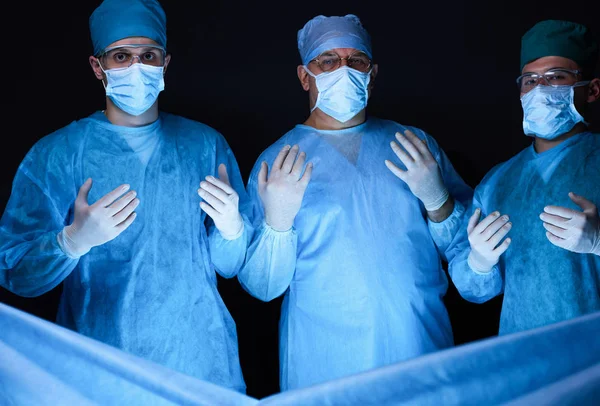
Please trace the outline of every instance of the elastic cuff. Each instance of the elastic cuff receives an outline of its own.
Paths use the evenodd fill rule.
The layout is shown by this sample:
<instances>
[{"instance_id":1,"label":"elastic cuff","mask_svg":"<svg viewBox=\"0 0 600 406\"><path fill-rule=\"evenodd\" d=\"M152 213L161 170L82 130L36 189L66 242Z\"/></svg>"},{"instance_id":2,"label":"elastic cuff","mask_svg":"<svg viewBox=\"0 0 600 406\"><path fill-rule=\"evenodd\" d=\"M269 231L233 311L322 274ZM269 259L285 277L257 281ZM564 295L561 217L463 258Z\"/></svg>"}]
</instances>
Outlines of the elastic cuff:
<instances>
[{"instance_id":1,"label":"elastic cuff","mask_svg":"<svg viewBox=\"0 0 600 406\"><path fill-rule=\"evenodd\" d=\"M448 224L455 222L456 226L460 226L462 216L465 212L464 205L459 201L455 199L454 202L454 206L453 210L447 218L439 222L433 222L428 216L427 220L429 228L437 231L438 230L445 230ZM455 225L451 224L450 227L454 227Z\"/></svg>"},{"instance_id":2,"label":"elastic cuff","mask_svg":"<svg viewBox=\"0 0 600 406\"><path fill-rule=\"evenodd\" d=\"M288 229L289 230L281 231L277 230L272 227L263 219L262 225L271 232L279 234L288 234L294 232L295 230L293 226Z\"/></svg>"}]
</instances>

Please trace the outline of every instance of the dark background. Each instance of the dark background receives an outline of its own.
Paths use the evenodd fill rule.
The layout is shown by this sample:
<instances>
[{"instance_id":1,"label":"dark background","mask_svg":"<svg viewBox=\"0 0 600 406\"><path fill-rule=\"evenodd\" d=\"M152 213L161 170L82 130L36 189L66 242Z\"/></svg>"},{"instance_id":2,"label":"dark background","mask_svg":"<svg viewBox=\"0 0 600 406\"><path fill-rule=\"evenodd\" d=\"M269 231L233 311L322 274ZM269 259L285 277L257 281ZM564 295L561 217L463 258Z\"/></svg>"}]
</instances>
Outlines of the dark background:
<instances>
[{"instance_id":1,"label":"dark background","mask_svg":"<svg viewBox=\"0 0 600 406\"><path fill-rule=\"evenodd\" d=\"M600 26L598 1L546 2L504 2L466 1L436 2L364 1L258 2L234 1L190 2L162 1L167 16L168 50L172 56L160 102L161 109L206 123L221 132L232 146L245 181L259 153L308 115L308 98L297 80L296 67L300 62L296 41L297 31L313 16L356 14L372 36L374 60L380 66L368 112L372 115L423 128L436 138L466 182L474 187L492 166L511 157L531 142L521 131L522 114L515 79L519 74L520 36L537 21L548 18L567 19L587 24L599 37ZM11 191L12 179L24 154L40 137L104 107L104 88L94 77L87 58L92 52L87 20L99 1L13 3L3 10L4 49L2 69L4 141L0 152L0 211L4 208ZM277 325L281 300L261 303L243 291L236 279L219 280L219 289L237 325L241 363L250 396L260 398L278 391ZM451 285L446 298L457 345L497 335L501 297L480 305L465 302ZM20 298L0 288L0 301L54 322L61 286L38 298ZM600 103L592 106L586 119L600 121Z\"/></svg>"}]
</instances>

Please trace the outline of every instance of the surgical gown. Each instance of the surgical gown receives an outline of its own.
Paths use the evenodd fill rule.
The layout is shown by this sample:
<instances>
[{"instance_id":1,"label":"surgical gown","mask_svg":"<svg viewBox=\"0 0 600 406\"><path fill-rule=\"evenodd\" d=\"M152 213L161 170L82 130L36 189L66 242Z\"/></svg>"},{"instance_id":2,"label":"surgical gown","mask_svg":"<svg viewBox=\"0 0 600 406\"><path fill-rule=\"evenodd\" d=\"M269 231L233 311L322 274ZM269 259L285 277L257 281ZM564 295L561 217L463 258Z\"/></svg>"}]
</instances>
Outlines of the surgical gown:
<instances>
[{"instance_id":1,"label":"surgical gown","mask_svg":"<svg viewBox=\"0 0 600 406\"><path fill-rule=\"evenodd\" d=\"M393 175L384 164L385 158L402 166L390 147L394 134L407 128L391 121L371 118L359 126L343 130L323 131L299 124L262 153L251 173L247 188L254 205L255 234L248 251L247 262L238 275L241 285L256 298L268 301L284 293L279 330L281 390L295 389L393 363L451 346L454 338L443 299L449 285L441 262L446 248L460 224L461 217L472 198L472 189L463 182L433 138L416 128L411 128L420 138L425 139L440 165L447 187L456 200L455 209L449 218L439 224L428 223L424 208L405 183ZM315 166L300 209L291 231L277 232L264 223L263 210L257 189L257 176L263 159L271 166L280 149L287 144L297 144ZM356 165L327 140L333 134L354 138L359 133L360 141Z\"/></svg>"},{"instance_id":2,"label":"surgical gown","mask_svg":"<svg viewBox=\"0 0 600 406\"><path fill-rule=\"evenodd\" d=\"M576 253L552 245L545 235L546 231L539 216L547 205L558 205L579 211L583 210L569 199L568 192L574 192L600 206L600 135L587 132L575 135L551 149L541 153L535 151L533 144L506 162L496 165L484 178L476 188L471 212L465 218L465 222L451 248L453 258L449 264L449 272L456 287L465 299L478 303L484 302L502 293L503 297L499 333L506 334L534 328L569 319L595 311L600 310L600 256ZM497 210L509 216L512 226L508 236L513 242L490 273L485 274L474 272L467 263L470 247L466 230L466 223L473 210L478 207L482 210L481 219Z\"/></svg>"},{"instance_id":3,"label":"surgical gown","mask_svg":"<svg viewBox=\"0 0 600 406\"><path fill-rule=\"evenodd\" d=\"M214 226L199 207L200 198L197 193L200 181L207 175L217 176L218 165L225 162L233 186L239 194L241 211L250 206L236 161L224 138L212 128L178 116L162 113L157 121L147 126L132 128L112 125L100 111L72 123L38 141L27 154L17 171L10 198L0 223L0 285L15 293L27 297L42 295L64 281L57 317L58 324L103 342L192 376L243 392L245 388L238 357L236 326L218 292L215 270L225 277L234 277L243 263L249 239L250 223L237 240L224 240ZM74 204L79 188L89 176L93 182L88 201L90 205L121 184L128 183L140 199L136 219L128 229L111 241L93 248L77 260L64 255L55 237L61 229L72 222Z\"/></svg>"}]
</instances>

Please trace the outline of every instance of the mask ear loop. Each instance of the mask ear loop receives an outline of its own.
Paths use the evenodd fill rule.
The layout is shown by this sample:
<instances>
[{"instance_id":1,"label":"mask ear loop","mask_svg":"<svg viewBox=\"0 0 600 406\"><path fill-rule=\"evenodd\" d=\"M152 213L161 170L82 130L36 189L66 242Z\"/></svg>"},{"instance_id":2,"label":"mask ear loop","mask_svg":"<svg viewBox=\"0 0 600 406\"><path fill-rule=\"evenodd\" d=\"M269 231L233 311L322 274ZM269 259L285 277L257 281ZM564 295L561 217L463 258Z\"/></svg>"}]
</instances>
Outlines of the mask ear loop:
<instances>
[{"instance_id":1,"label":"mask ear loop","mask_svg":"<svg viewBox=\"0 0 600 406\"><path fill-rule=\"evenodd\" d=\"M581 121L585 126L589 128L590 124L577 110L574 104L574 89L577 87L581 87L589 85L589 83L592 81L589 80L585 81L579 81L572 85L573 91L572 89L573 94L572 99L572 109L581 117Z\"/></svg>"},{"instance_id":2,"label":"mask ear loop","mask_svg":"<svg viewBox=\"0 0 600 406\"><path fill-rule=\"evenodd\" d=\"M107 82L108 80L108 75L106 74L106 70L103 68L99 57L96 57L97 62L102 71L105 75ZM107 86L108 85L104 83L104 77L101 81L102 84L105 91L106 91ZM102 110L102 114L103 112L106 116L106 110Z\"/></svg>"},{"instance_id":3,"label":"mask ear loop","mask_svg":"<svg viewBox=\"0 0 600 406\"><path fill-rule=\"evenodd\" d=\"M105 75L107 81L108 82L108 76L106 71L102 66L101 62L100 61L100 57L96 57L97 62L102 71ZM107 83L105 85L104 80L103 78L102 81L101 81L105 90L106 90L108 83Z\"/></svg>"},{"instance_id":4,"label":"mask ear loop","mask_svg":"<svg viewBox=\"0 0 600 406\"><path fill-rule=\"evenodd\" d=\"M310 111L312 113L318 106L319 102L321 98L321 93L317 84L317 88L318 92L317 98L313 107ZM319 76L320 75L316 75L310 71L310 69L305 65L303 65L303 67L307 73L315 79L315 85L317 81L317 76Z\"/></svg>"}]
</instances>

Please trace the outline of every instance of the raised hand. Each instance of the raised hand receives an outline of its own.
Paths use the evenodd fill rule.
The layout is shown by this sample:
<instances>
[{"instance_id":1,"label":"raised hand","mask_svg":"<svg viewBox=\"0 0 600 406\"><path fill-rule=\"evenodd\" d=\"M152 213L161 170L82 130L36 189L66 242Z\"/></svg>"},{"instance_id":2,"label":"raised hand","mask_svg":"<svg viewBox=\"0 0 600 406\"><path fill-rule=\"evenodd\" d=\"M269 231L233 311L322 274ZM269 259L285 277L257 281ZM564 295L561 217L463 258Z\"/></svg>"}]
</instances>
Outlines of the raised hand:
<instances>
[{"instance_id":1,"label":"raised hand","mask_svg":"<svg viewBox=\"0 0 600 406\"><path fill-rule=\"evenodd\" d=\"M391 142L391 147L394 152L407 169L403 170L390 161L385 159L385 164L392 173L405 182L408 186L413 194L422 201L427 211L434 211L440 208L446 201L449 197L448 191L444 184L440 169L437 162L431 153L426 143L409 130L407 130L402 134L398 132L394 135L398 141L404 148L404 150L394 141Z\"/></svg>"},{"instance_id":2,"label":"raised hand","mask_svg":"<svg viewBox=\"0 0 600 406\"><path fill-rule=\"evenodd\" d=\"M312 163L308 163L303 173L306 154L299 151L298 144L291 147L287 144L281 150L273 163L270 173L267 162L262 162L258 177L258 192L264 207L266 224L278 231L286 231L290 229L301 206L303 197L312 173Z\"/></svg>"},{"instance_id":3,"label":"raised hand","mask_svg":"<svg viewBox=\"0 0 600 406\"><path fill-rule=\"evenodd\" d=\"M244 225L243 220L239 211L239 195L231 186L225 164L220 164L218 168L219 179L212 176L206 176L205 181L200 182L200 188L197 192L204 201L200 201L200 206L214 222L222 237L230 240L239 237Z\"/></svg>"},{"instance_id":4,"label":"raised hand","mask_svg":"<svg viewBox=\"0 0 600 406\"><path fill-rule=\"evenodd\" d=\"M101 245L114 239L131 225L137 216L134 211L141 201L136 197L136 191L130 191L124 195L122 194L129 190L130 186L125 184L118 187L102 197L90 206L88 202L89 191L92 187L92 180L90 177L80 188L74 206L74 220L72 224L65 227L59 235L59 243L65 252L74 257L78 257L86 253L93 247Z\"/></svg>"},{"instance_id":5,"label":"raised hand","mask_svg":"<svg viewBox=\"0 0 600 406\"><path fill-rule=\"evenodd\" d=\"M478 207L469 220L467 228L469 242L471 247L471 251L468 258L469 266L473 269L480 272L489 272L499 261L500 256L507 250L511 242L510 238L503 239L508 233L512 226L507 215L501 216L499 212L494 212L486 217L480 222L481 211Z\"/></svg>"},{"instance_id":6,"label":"raised hand","mask_svg":"<svg viewBox=\"0 0 600 406\"><path fill-rule=\"evenodd\" d=\"M570 251L578 253L592 253L600 256L600 221L597 207L590 201L581 196L571 192L569 196L574 203L581 207L583 211L579 211L559 206L546 206L540 216L544 227L547 231L546 236L551 243L557 246Z\"/></svg>"}]
</instances>

